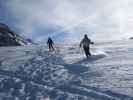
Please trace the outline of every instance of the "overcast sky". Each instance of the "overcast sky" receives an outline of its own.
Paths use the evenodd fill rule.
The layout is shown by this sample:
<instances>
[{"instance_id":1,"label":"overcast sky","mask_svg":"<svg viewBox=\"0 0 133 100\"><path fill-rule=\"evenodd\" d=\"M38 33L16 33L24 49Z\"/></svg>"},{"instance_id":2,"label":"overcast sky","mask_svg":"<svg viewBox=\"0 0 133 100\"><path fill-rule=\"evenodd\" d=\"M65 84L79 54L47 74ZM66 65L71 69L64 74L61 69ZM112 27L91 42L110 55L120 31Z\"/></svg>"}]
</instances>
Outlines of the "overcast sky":
<instances>
[{"instance_id":1,"label":"overcast sky","mask_svg":"<svg viewBox=\"0 0 133 100\"><path fill-rule=\"evenodd\" d=\"M11 28L13 30L27 37L29 37L35 40L36 41L44 41L46 40L48 36L52 36L56 41L64 41L68 42L78 41L82 38L84 34L88 34L89 37L95 40L102 40L119 39L128 37L133 35L133 0L0 0L0 22L2 22L8 24Z\"/></svg>"}]
</instances>

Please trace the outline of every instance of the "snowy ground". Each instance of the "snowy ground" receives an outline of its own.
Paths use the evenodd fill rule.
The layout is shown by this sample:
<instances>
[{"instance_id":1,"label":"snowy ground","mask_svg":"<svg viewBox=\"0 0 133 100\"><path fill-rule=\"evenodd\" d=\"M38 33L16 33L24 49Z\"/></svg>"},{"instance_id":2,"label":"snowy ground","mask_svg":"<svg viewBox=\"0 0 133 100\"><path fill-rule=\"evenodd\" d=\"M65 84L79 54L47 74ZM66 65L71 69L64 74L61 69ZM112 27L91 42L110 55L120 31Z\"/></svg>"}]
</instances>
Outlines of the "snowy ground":
<instances>
[{"instance_id":1,"label":"snowy ground","mask_svg":"<svg viewBox=\"0 0 133 100\"><path fill-rule=\"evenodd\" d=\"M71 45L59 46L57 47L56 52L48 52L47 47L37 46L13 47L1 47L0 50L0 100L133 100L133 61L132 63L133 55L133 46L132 41L115 41L117 42L99 43L94 45L91 50L93 55L96 55L86 59L82 50L77 45L69 46Z\"/></svg>"}]
</instances>

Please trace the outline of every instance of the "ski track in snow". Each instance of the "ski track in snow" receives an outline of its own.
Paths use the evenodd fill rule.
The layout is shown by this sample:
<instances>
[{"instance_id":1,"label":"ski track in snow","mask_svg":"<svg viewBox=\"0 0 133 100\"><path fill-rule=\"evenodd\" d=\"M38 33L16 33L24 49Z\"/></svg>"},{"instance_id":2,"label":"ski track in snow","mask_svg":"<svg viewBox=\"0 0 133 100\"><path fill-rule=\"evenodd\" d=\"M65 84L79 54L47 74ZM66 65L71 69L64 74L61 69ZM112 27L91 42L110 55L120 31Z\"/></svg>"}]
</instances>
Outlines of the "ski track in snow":
<instances>
[{"instance_id":1,"label":"ski track in snow","mask_svg":"<svg viewBox=\"0 0 133 100\"><path fill-rule=\"evenodd\" d=\"M111 55L111 57L107 55L104 52L98 51L103 56L93 57L89 59L85 59L81 54L81 51L76 46L72 47L70 46L60 47L54 52L48 52L47 49L41 46L9 47L4 47L0 49L0 100L133 100L133 96L130 92L124 93L127 90L121 90L122 86L121 82L123 82L123 86L128 83L131 91L133 85L130 82L131 79L126 73L122 81L123 70L127 72L129 71L129 74L133 75L128 68L132 68L127 64L133 64L129 60L126 62L122 62L121 64L116 61L117 57L123 60L120 56L125 57L128 59L131 57L124 54L125 50L118 48L114 51L112 47L107 47L104 45L106 48L106 52ZM129 53L132 53L132 49L128 47ZM120 68L121 65L127 66L126 68L122 67ZM113 54L112 51L117 53L116 57L114 52ZM115 90L115 88L118 89L119 90ZM120 54L123 53L123 55Z\"/></svg>"}]
</instances>

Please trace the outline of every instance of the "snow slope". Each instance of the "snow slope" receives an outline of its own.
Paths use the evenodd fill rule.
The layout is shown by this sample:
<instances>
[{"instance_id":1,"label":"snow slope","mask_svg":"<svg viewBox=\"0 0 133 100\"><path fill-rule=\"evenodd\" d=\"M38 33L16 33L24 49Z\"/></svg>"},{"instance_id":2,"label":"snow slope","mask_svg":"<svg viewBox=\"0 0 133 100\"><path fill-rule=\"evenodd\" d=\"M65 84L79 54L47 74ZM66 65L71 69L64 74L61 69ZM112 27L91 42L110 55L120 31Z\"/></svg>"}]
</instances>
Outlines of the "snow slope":
<instances>
[{"instance_id":1,"label":"snow slope","mask_svg":"<svg viewBox=\"0 0 133 100\"><path fill-rule=\"evenodd\" d=\"M133 70L133 65L132 61L133 57L133 48L132 41L115 41L117 42L100 43L96 44L92 47L91 51L94 56L87 59L85 57L82 50L76 45L70 46L72 45L58 46L55 52L48 52L47 48L42 46L34 46L12 47L1 47L0 50L0 100L133 100Z\"/></svg>"}]
</instances>

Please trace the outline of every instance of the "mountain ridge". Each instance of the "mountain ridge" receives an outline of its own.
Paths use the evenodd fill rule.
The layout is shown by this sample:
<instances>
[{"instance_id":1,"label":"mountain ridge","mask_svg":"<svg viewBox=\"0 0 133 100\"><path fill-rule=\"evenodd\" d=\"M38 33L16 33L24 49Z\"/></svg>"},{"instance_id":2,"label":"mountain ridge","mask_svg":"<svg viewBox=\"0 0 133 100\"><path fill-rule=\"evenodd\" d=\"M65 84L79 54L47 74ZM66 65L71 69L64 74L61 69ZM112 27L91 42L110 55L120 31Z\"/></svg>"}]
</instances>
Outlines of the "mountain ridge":
<instances>
[{"instance_id":1,"label":"mountain ridge","mask_svg":"<svg viewBox=\"0 0 133 100\"><path fill-rule=\"evenodd\" d=\"M16 33L10 29L8 25L1 23L0 24L0 46L20 46L25 45L32 44L32 43L28 41L28 40L21 36Z\"/></svg>"}]
</instances>

